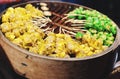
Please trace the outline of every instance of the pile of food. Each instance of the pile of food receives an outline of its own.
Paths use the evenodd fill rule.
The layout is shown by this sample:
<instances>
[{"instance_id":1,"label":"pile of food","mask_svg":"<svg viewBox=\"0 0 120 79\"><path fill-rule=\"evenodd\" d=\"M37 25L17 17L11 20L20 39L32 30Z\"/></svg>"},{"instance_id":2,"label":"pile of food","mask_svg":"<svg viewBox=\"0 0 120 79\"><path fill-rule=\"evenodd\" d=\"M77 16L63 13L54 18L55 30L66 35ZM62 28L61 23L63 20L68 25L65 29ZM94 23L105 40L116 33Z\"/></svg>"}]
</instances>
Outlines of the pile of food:
<instances>
[{"instance_id":1,"label":"pile of food","mask_svg":"<svg viewBox=\"0 0 120 79\"><path fill-rule=\"evenodd\" d=\"M65 27L64 25L62 26L61 24L61 28L66 28L66 30L64 31L62 32L56 33L52 31L45 29L41 29L48 26L47 25L48 23L52 23L52 21L50 18L52 15L48 8L46 3L40 3L41 9L35 8L32 4L28 4L23 8L24 7L20 7L12 8L13 7L8 8L4 15L3 13L2 19L2 23L0 26L0 28L3 33L10 41L18 46L27 50L31 52L31 53L35 53L41 55L49 56L53 57L66 58L70 58L74 57L77 58L81 58L89 56L92 56L100 53L107 49L108 47L112 45L115 39L116 33L116 27L114 23L106 16L102 14L95 10L88 10L81 7L75 9L75 10L68 12L70 13L65 14L65 17L62 19L60 20L66 19L66 23L67 23L70 25ZM69 31L70 27L72 29L70 33L73 35L64 32L67 32L67 28ZM53 23L57 25L59 23ZM77 31L80 30L82 31Z\"/></svg>"}]
</instances>

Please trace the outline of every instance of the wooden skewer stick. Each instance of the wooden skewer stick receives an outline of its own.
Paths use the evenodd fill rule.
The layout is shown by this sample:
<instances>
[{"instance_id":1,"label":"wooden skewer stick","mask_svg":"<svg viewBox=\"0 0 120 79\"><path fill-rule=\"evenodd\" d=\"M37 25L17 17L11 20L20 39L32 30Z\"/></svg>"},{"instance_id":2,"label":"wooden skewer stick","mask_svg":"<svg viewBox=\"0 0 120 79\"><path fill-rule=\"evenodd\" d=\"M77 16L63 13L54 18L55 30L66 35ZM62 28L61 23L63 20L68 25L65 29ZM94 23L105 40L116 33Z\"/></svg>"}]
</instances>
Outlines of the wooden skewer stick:
<instances>
[{"instance_id":1,"label":"wooden skewer stick","mask_svg":"<svg viewBox=\"0 0 120 79\"><path fill-rule=\"evenodd\" d=\"M75 30L78 30L82 32L84 31L85 33L87 30L83 30L83 29L80 30L80 29L74 29L74 28L71 28L67 26L61 25L57 23L52 23L60 27L64 28L64 29L70 30L70 31L75 31ZM83 30L83 31L82 31Z\"/></svg>"},{"instance_id":2,"label":"wooden skewer stick","mask_svg":"<svg viewBox=\"0 0 120 79\"><path fill-rule=\"evenodd\" d=\"M65 30L63 28L62 30L63 34L65 34Z\"/></svg>"},{"instance_id":3,"label":"wooden skewer stick","mask_svg":"<svg viewBox=\"0 0 120 79\"><path fill-rule=\"evenodd\" d=\"M68 13L70 14L65 14L63 15L72 16L85 16L85 15L72 13Z\"/></svg>"},{"instance_id":4,"label":"wooden skewer stick","mask_svg":"<svg viewBox=\"0 0 120 79\"><path fill-rule=\"evenodd\" d=\"M65 30L65 29L63 30L70 34L75 35L77 34L71 31Z\"/></svg>"},{"instance_id":5,"label":"wooden skewer stick","mask_svg":"<svg viewBox=\"0 0 120 79\"><path fill-rule=\"evenodd\" d=\"M62 33L62 29L63 28L59 27L59 33Z\"/></svg>"},{"instance_id":6,"label":"wooden skewer stick","mask_svg":"<svg viewBox=\"0 0 120 79\"><path fill-rule=\"evenodd\" d=\"M79 29L84 29L86 27L80 26L75 26L70 28Z\"/></svg>"},{"instance_id":7,"label":"wooden skewer stick","mask_svg":"<svg viewBox=\"0 0 120 79\"><path fill-rule=\"evenodd\" d=\"M79 24L75 23L70 25L73 26L77 26L84 27L85 24L83 23L77 23Z\"/></svg>"}]
</instances>

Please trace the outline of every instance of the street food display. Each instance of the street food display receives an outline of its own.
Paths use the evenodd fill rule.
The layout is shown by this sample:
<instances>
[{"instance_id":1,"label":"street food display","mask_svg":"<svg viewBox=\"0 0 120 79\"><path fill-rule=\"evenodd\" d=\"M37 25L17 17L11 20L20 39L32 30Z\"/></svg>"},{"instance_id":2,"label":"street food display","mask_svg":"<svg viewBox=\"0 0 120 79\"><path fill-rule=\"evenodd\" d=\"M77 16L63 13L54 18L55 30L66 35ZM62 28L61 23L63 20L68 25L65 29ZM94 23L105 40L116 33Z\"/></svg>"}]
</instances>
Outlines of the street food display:
<instances>
[{"instance_id":1,"label":"street food display","mask_svg":"<svg viewBox=\"0 0 120 79\"><path fill-rule=\"evenodd\" d=\"M51 12L51 10L47 4L48 3L39 3L40 8L36 7L32 4L28 4L24 7L14 7L16 8L11 7L10 6L2 16L2 22L0 26L1 31L2 31L6 38L16 45L27 50L31 53L53 57L64 58L81 58L89 56L92 56L101 53L112 45L115 39L117 28L116 30L116 25L106 16L95 10L89 10L82 7L78 7L64 14L60 20L65 20L65 24L63 25L54 21L50 18L57 14L58 13ZM50 26L53 25L55 26Z\"/></svg>"}]
</instances>

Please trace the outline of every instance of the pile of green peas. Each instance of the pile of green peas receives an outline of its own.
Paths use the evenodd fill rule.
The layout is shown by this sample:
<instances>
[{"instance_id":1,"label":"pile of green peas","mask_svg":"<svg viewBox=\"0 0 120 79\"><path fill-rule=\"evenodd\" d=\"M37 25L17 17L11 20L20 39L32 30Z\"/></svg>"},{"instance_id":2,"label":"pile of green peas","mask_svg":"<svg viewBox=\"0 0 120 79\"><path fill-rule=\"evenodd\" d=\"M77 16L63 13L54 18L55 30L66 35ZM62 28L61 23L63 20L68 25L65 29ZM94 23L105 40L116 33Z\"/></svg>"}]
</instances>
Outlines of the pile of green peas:
<instances>
[{"instance_id":1,"label":"pile of green peas","mask_svg":"<svg viewBox=\"0 0 120 79\"><path fill-rule=\"evenodd\" d=\"M88 30L91 34L91 35L95 36L99 39L100 37L103 41L103 44L107 46L113 45L111 44L113 43L115 38L114 38L116 34L117 31L116 26L110 18L109 18L105 15L95 10L89 10L82 7L78 7L80 8L77 8L72 11L68 13L68 18L70 19L85 20L84 29ZM82 33L76 33L76 36L77 38L83 36ZM72 14L74 15L71 15Z\"/></svg>"}]
</instances>

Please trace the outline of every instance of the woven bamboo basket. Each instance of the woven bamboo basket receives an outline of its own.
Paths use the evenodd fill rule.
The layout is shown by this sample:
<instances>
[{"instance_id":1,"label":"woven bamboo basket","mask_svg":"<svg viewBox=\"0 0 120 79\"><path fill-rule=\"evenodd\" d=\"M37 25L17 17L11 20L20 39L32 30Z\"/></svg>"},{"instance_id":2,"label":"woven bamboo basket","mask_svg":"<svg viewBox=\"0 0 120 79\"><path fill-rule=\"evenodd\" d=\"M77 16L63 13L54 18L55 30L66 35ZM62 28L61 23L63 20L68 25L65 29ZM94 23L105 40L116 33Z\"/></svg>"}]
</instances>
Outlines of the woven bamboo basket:
<instances>
[{"instance_id":1,"label":"woven bamboo basket","mask_svg":"<svg viewBox=\"0 0 120 79\"><path fill-rule=\"evenodd\" d=\"M0 43L12 65L14 69L17 73L30 79L89 79L101 79L106 75L108 75L113 68L115 61L116 54L115 51L118 45L119 39L118 26L117 28L117 32L116 39L114 43L109 49L102 53L96 56L86 58L78 59L75 58L69 59L51 58L51 57L36 55L38 54L31 53L24 49L20 48L17 46L13 44L0 32L1 34L0 39ZM64 20L59 19L63 16L63 15L76 8L77 7L81 6L81 5L74 4L62 2L46 2L48 5L54 16L51 19L56 22L62 25L64 25ZM34 6L38 6L38 3L40 3L40 1L32 1L34 2L30 2L19 4L12 7L15 7L20 6L24 7L26 4L30 3L34 5ZM90 8L83 6L81 7L83 7L87 9L91 9ZM97 73L96 75L96 71L100 71ZM107 69L106 70L106 71L103 70ZM4 12L1 14L2 15ZM56 25L51 25L54 26ZM101 61L103 62L100 62Z\"/></svg>"}]
</instances>

